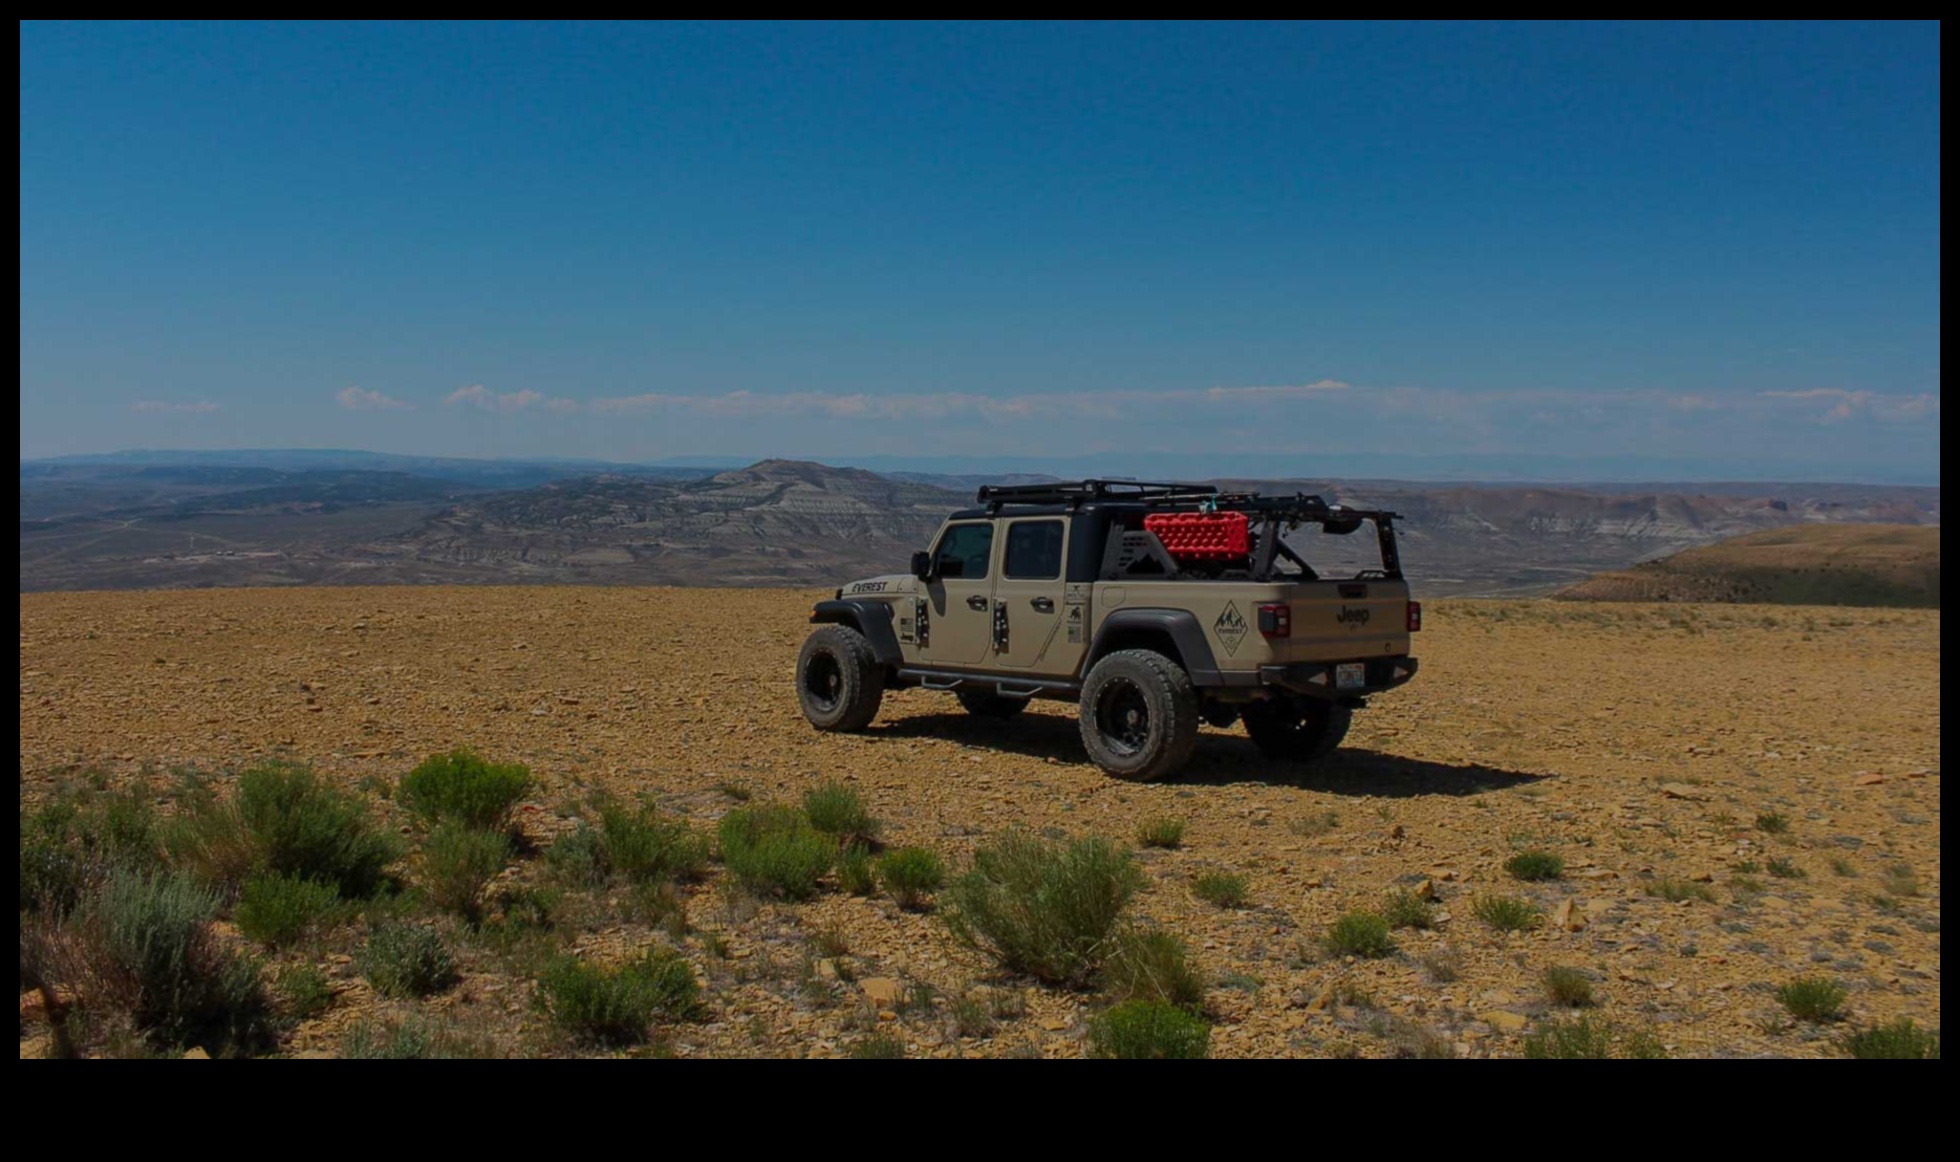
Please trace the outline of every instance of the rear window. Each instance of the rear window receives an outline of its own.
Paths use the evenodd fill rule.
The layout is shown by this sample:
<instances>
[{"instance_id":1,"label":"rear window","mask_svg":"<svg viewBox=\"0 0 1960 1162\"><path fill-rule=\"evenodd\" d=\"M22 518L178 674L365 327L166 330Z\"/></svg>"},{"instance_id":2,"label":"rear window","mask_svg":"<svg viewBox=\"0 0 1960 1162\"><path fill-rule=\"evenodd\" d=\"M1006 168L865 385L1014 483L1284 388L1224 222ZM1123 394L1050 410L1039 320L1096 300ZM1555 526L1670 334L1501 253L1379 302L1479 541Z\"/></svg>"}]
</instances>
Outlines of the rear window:
<instances>
[{"instance_id":1,"label":"rear window","mask_svg":"<svg viewBox=\"0 0 1960 1162\"><path fill-rule=\"evenodd\" d=\"M1004 563L1004 575L1010 579L1051 580L1061 577L1064 533L1061 520L1017 521L1009 526Z\"/></svg>"}]
</instances>

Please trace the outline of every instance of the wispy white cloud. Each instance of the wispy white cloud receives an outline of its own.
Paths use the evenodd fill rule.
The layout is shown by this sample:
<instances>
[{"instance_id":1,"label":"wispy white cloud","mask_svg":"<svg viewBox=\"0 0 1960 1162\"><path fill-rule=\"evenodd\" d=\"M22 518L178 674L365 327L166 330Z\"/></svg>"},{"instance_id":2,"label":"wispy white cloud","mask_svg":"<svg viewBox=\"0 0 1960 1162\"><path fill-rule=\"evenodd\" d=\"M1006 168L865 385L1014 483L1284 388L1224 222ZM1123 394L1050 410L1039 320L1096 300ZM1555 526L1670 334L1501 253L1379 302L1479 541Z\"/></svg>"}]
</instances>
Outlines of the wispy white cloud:
<instances>
[{"instance_id":1,"label":"wispy white cloud","mask_svg":"<svg viewBox=\"0 0 1960 1162\"><path fill-rule=\"evenodd\" d=\"M355 411L385 411L410 410L412 405L393 398L379 391L350 385L335 393L335 399L342 408Z\"/></svg>"},{"instance_id":2,"label":"wispy white cloud","mask_svg":"<svg viewBox=\"0 0 1960 1162\"><path fill-rule=\"evenodd\" d=\"M141 400L131 405L135 412L156 414L167 413L192 414L208 414L222 411L219 404L208 401L185 401Z\"/></svg>"},{"instance_id":3,"label":"wispy white cloud","mask_svg":"<svg viewBox=\"0 0 1960 1162\"><path fill-rule=\"evenodd\" d=\"M1932 393L1898 394L1836 388L1761 391L1763 398L1823 407L1817 418L1826 423L1839 423L1864 415L1895 422L1938 418L1940 414L1940 396Z\"/></svg>"},{"instance_id":4,"label":"wispy white cloud","mask_svg":"<svg viewBox=\"0 0 1960 1162\"><path fill-rule=\"evenodd\" d=\"M578 411L581 406L578 401L563 397L552 397L532 389L503 393L494 392L479 383L455 389L443 399L445 406L468 405L485 411L518 412L540 408L558 412Z\"/></svg>"},{"instance_id":5,"label":"wispy white cloud","mask_svg":"<svg viewBox=\"0 0 1960 1162\"><path fill-rule=\"evenodd\" d=\"M1005 421L1119 416L1126 410L1176 404L1255 405L1324 397L1350 391L1350 385L1330 379L1307 384L1160 390L1118 389L997 396L967 392L869 394L814 391L778 392L737 391L711 395L656 393L594 399L591 408L609 414L669 413L711 418L794 417L882 420L931 419L965 416Z\"/></svg>"}]
</instances>

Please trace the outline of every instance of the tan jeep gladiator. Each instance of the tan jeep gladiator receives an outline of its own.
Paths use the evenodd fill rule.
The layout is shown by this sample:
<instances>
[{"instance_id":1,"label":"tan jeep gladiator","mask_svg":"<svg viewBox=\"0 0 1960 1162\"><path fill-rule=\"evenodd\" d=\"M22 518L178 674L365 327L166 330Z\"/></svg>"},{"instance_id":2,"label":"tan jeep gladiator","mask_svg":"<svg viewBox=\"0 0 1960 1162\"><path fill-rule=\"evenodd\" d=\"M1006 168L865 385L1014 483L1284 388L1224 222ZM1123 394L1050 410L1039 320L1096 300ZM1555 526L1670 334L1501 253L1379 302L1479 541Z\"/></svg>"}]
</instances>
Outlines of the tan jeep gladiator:
<instances>
[{"instance_id":1,"label":"tan jeep gladiator","mask_svg":"<svg viewBox=\"0 0 1960 1162\"><path fill-rule=\"evenodd\" d=\"M1089 480L1073 483L979 488L975 507L949 515L929 549L913 555L911 573L857 580L815 605L809 620L819 624L798 655L796 684L804 715L820 730L860 730L875 718L885 689L912 687L951 691L972 714L1006 720L1036 698L1077 701L1082 739L1092 760L1112 775L1147 780L1168 777L1190 758L1201 720L1222 729L1241 721L1259 750L1274 758L1312 761L1333 752L1365 698L1408 682L1417 668L1409 646L1422 616L1399 567L1392 513L1328 505L1320 497L1222 493L1212 486ZM1342 577L1322 576L1285 538L1306 524L1338 538L1366 525L1374 526L1380 564Z\"/></svg>"}]
</instances>

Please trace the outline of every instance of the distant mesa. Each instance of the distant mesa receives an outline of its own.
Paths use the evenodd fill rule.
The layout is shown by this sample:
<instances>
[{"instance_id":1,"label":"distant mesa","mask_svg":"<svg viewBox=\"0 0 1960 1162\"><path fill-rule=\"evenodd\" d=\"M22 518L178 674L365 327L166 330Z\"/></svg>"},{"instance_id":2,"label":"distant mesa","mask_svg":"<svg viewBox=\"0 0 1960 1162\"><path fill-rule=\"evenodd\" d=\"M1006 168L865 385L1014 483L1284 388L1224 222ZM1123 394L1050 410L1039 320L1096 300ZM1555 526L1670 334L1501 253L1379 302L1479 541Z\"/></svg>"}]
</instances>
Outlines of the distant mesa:
<instances>
[{"instance_id":1,"label":"distant mesa","mask_svg":"<svg viewBox=\"0 0 1960 1162\"><path fill-rule=\"evenodd\" d=\"M1603 573L1554 593L1559 600L1745 603L1940 608L1940 529L1936 526L1881 524L1808 524L1777 528L1686 550L1632 568Z\"/></svg>"}]
</instances>

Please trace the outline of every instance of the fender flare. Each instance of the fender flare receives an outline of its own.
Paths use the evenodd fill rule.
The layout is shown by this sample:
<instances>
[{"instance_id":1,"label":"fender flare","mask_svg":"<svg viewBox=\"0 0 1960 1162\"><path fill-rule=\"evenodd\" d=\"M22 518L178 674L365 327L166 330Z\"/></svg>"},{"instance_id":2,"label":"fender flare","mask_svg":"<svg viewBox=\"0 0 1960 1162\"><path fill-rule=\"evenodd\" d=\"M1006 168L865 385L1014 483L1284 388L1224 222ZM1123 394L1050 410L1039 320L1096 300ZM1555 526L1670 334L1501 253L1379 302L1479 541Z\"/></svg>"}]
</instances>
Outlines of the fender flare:
<instances>
[{"instance_id":1,"label":"fender flare","mask_svg":"<svg viewBox=\"0 0 1960 1162\"><path fill-rule=\"evenodd\" d=\"M858 599L834 599L817 602L813 608L809 619L812 624L841 624L856 628L869 642L875 658L881 665L895 666L901 663L902 657L892 622L892 608L887 602Z\"/></svg>"},{"instance_id":2,"label":"fender flare","mask_svg":"<svg viewBox=\"0 0 1960 1162\"><path fill-rule=\"evenodd\" d=\"M1193 684L1199 686L1217 686L1225 684L1204 631L1193 614L1184 610L1125 607L1110 613L1099 628L1084 661L1083 672L1085 678L1089 669L1112 649L1112 641L1119 634L1136 631L1165 634L1174 645Z\"/></svg>"}]
</instances>

